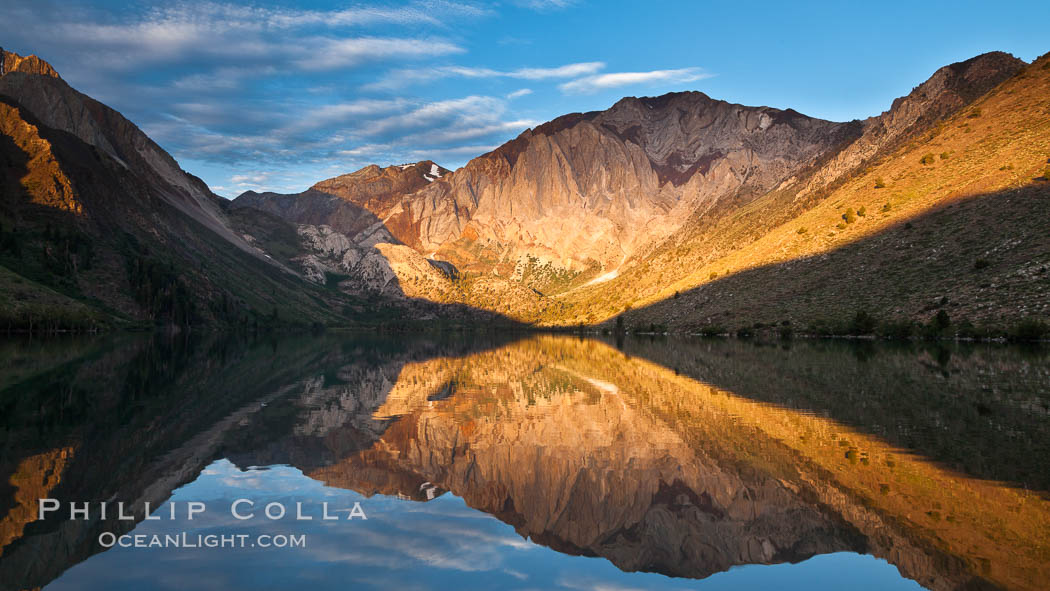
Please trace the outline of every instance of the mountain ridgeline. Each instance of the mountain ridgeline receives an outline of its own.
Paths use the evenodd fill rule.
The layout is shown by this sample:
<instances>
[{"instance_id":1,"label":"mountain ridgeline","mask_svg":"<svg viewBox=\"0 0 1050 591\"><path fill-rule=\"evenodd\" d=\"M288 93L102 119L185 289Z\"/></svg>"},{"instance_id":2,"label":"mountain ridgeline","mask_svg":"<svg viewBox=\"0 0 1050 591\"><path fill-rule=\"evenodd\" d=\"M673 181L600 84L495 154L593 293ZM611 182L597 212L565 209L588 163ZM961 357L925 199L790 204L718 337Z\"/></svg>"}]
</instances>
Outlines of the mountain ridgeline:
<instances>
[{"instance_id":1,"label":"mountain ridgeline","mask_svg":"<svg viewBox=\"0 0 1050 591\"><path fill-rule=\"evenodd\" d=\"M324 324L349 325L402 316L406 306L422 317L436 305L395 300L369 301L305 281L300 271L286 266L237 229L229 201L213 194L201 180L182 170L174 159L124 116L70 87L50 65L34 56L24 57L0 50L0 245L0 330L94 330L114 327L207 325L256 329ZM268 227L279 235L288 222L256 216L255 234Z\"/></svg>"},{"instance_id":2,"label":"mountain ridgeline","mask_svg":"<svg viewBox=\"0 0 1050 591\"><path fill-rule=\"evenodd\" d=\"M453 172L430 161L383 167L373 165L317 184L299 195L247 192L230 202L217 197L121 115L70 88L47 63L2 53L4 201L1 205L0 271L13 279L0 295L12 302L6 323L22 327L35 313L46 321L48 309L79 310L93 322L254 323L283 318L300 323L350 324L405 317L426 321L453 316L467 322L520 322L545 326L595 324L719 332L760 325L845 333L878 325L923 326L942 313L941 327L1007 326L1050 315L1050 251L1047 170L1050 145L1050 60L1046 55L1031 64L996 51L942 68L879 116L843 124L787 110L731 104L695 91L621 100L605 111L568 114L536 127ZM168 275L136 279L140 266L167 270Z\"/></svg>"}]
</instances>

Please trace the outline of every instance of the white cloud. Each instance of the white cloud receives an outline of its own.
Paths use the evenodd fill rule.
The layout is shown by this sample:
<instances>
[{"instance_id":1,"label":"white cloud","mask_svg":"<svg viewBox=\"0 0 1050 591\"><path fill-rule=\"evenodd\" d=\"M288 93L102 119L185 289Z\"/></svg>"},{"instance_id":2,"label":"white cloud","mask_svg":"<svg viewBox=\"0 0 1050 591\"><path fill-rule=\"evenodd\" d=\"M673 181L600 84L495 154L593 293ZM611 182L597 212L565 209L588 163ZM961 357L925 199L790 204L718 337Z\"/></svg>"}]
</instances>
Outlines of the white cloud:
<instances>
[{"instance_id":1,"label":"white cloud","mask_svg":"<svg viewBox=\"0 0 1050 591\"><path fill-rule=\"evenodd\" d=\"M241 62L241 66L290 66L320 69L354 66L369 60L448 55L464 51L455 44L438 38L386 37L347 35L344 29L386 23L397 25L426 25L431 31L445 28L441 21L484 14L486 10L467 5L445 2L418 3L402 8L362 7L333 11L302 11L206 2L199 4L181 3L137 13L114 15L72 6L67 11L13 7L9 13L22 28L14 31L0 23L0 31L9 36L49 40L36 46L80 53L93 70L128 71L147 65L200 63L203 58L222 60L221 64Z\"/></svg>"},{"instance_id":2,"label":"white cloud","mask_svg":"<svg viewBox=\"0 0 1050 591\"><path fill-rule=\"evenodd\" d=\"M594 73L604 68L605 63L601 62L585 62L581 63L575 63L553 68L523 68L507 74L513 78L519 78L533 80L537 80L553 78L565 78Z\"/></svg>"},{"instance_id":3,"label":"white cloud","mask_svg":"<svg viewBox=\"0 0 1050 591\"><path fill-rule=\"evenodd\" d=\"M515 0L514 3L519 6L542 12L561 10L576 4L576 0Z\"/></svg>"},{"instance_id":4,"label":"white cloud","mask_svg":"<svg viewBox=\"0 0 1050 591\"><path fill-rule=\"evenodd\" d=\"M260 172L256 173L234 175L230 177L230 182L236 185L242 186L249 185L258 185L265 182L269 179L271 173L267 172Z\"/></svg>"},{"instance_id":5,"label":"white cloud","mask_svg":"<svg viewBox=\"0 0 1050 591\"><path fill-rule=\"evenodd\" d=\"M513 99L522 97L534 93L531 89L527 88L523 88L512 92L506 95L506 99Z\"/></svg>"},{"instance_id":6,"label":"white cloud","mask_svg":"<svg viewBox=\"0 0 1050 591\"><path fill-rule=\"evenodd\" d=\"M422 68L394 70L381 79L364 87L367 90L395 90L415 83L428 82L444 78L456 77L476 79L487 78L503 78L525 80L540 80L577 77L595 73L604 68L605 62L582 62L553 67L528 67L507 71L484 68L461 66L447 66L432 68Z\"/></svg>"},{"instance_id":7,"label":"white cloud","mask_svg":"<svg viewBox=\"0 0 1050 591\"><path fill-rule=\"evenodd\" d=\"M464 126L493 123L504 113L505 107L503 101L492 97L482 96L469 96L463 98L432 102L422 105L411 111L370 122L360 131L365 135L377 135L396 130L408 130L433 129L443 124L455 123Z\"/></svg>"},{"instance_id":8,"label":"white cloud","mask_svg":"<svg viewBox=\"0 0 1050 591\"><path fill-rule=\"evenodd\" d=\"M584 94L617 87L631 85L647 83L676 83L691 82L711 77L712 75L704 72L699 68L685 68L681 69L657 70L642 72L629 72L611 73L589 76L561 84L559 87L563 92L571 94Z\"/></svg>"},{"instance_id":9,"label":"white cloud","mask_svg":"<svg viewBox=\"0 0 1050 591\"><path fill-rule=\"evenodd\" d=\"M307 70L328 70L354 66L370 61L400 58L424 58L465 52L463 48L451 43L439 40L418 39L379 38L329 39L309 39L302 45L309 49L293 51L299 56L292 63Z\"/></svg>"},{"instance_id":10,"label":"white cloud","mask_svg":"<svg viewBox=\"0 0 1050 591\"><path fill-rule=\"evenodd\" d=\"M217 68L209 73L198 73L183 76L172 81L171 87L178 90L198 93L219 90L234 90L239 88L244 79L252 77L260 77L275 74L276 70L273 66L247 67L241 67L229 66Z\"/></svg>"},{"instance_id":11,"label":"white cloud","mask_svg":"<svg viewBox=\"0 0 1050 591\"><path fill-rule=\"evenodd\" d=\"M313 130L344 123L366 117L391 113L404 109L409 104L405 99L382 100L362 99L354 101L319 106L297 116L292 123L285 127L280 131L288 133Z\"/></svg>"}]
</instances>

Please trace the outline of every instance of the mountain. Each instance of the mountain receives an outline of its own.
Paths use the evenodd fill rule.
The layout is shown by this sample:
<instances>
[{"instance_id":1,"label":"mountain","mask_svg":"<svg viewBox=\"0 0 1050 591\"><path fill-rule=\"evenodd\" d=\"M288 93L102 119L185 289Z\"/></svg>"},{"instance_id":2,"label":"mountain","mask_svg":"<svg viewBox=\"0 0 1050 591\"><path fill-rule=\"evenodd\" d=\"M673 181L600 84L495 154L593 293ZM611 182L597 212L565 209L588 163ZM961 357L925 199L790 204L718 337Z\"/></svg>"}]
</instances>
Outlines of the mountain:
<instances>
[{"instance_id":1,"label":"mountain","mask_svg":"<svg viewBox=\"0 0 1050 591\"><path fill-rule=\"evenodd\" d=\"M670 325L692 330L732 330L759 325L790 325L811 332L871 332L871 327L852 325L858 315L906 332L917 323L928 323L943 310L953 330L976 336L1026 324L1050 314L1050 241L1042 229L1050 225L1050 186L1047 182L1050 147L1050 58L1044 56L1030 65L1019 65L995 53L940 70L931 80L946 98L930 102L930 84L923 85L880 117L866 122L868 132L821 170L761 197L750 207L715 220L695 219L657 249L655 255L609 285L609 294L628 294L598 302L588 294L579 294L577 306L603 309L605 317L628 308L627 325ZM938 118L912 116L912 124L897 113L924 106ZM995 76L981 75L995 62L1009 66ZM902 120L904 132L893 134L889 121ZM885 147L873 150L883 136Z\"/></svg>"},{"instance_id":2,"label":"mountain","mask_svg":"<svg viewBox=\"0 0 1050 591\"><path fill-rule=\"evenodd\" d=\"M814 260L866 235L895 228L963 197L1018 187L1022 195L1000 200L987 217L988 229L1017 227L1023 244L1001 267L1002 276L1029 272L1023 257L1046 251L1048 245L1028 231L1046 220L1025 210L1044 212L1040 175L1050 151L1039 146L1048 117L1043 105L1046 57L1031 65L1002 52L992 52L941 68L883 113L863 121L836 123L808 117L794 111L732 104L695 92L623 99L605 111L565 115L535 128L450 173L429 162L381 168L374 166L320 183L301 195L247 193L234 200L234 207L258 209L298 224L305 246L290 266L349 277L382 276L382 281L341 281L344 291L378 290L391 295L461 303L506 314L523 321L555 325L608 322L627 311L625 321L636 326L659 325L694 330L786 323L825 329L860 310L899 322L926 321L930 302L952 292L957 275L946 264L932 268L917 254L851 262L846 270ZM976 322L1020 322L1048 292L1042 285L1016 292L993 311L977 309L978 296L957 312ZM835 290L823 290L823 278L747 280L747 297L733 296L748 269L781 263L808 266L838 282ZM1008 236L992 231L964 249L941 248L971 265ZM881 299L868 289L874 274L887 282ZM896 286L889 277L906 269L917 281ZM930 248L951 243L951 237L939 234L923 243ZM726 286L714 297L697 295L708 286ZM967 135L945 139L952 124ZM908 162L906 169L891 169L891 162Z\"/></svg>"},{"instance_id":3,"label":"mountain","mask_svg":"<svg viewBox=\"0 0 1050 591\"><path fill-rule=\"evenodd\" d=\"M355 172L317 183L305 192L292 195L246 192L234 201L234 207L248 207L268 212L297 224L318 226L325 225L351 239L354 243L371 245L379 242L404 243L419 247L420 243L407 229L398 225L402 196L416 192L450 171L430 161L382 168L372 165Z\"/></svg>"},{"instance_id":4,"label":"mountain","mask_svg":"<svg viewBox=\"0 0 1050 591\"><path fill-rule=\"evenodd\" d=\"M430 161L384 168L373 166L314 185L309 191L295 195L247 192L234 200L234 208L254 208L299 224L309 254L298 258L297 265L352 277L375 277L379 280L342 282L342 288L352 291L363 289L441 301L457 301L534 321L557 303L546 297L604 275L611 276L628 258L639 256L680 227L694 212L718 207L728 200L743 201L769 190L788 175L808 165L852 137L857 126L813 119L791 111L733 105L694 91L652 99L623 99L607 111L568 115L523 133L520 137L450 173ZM320 244L314 235L329 232L303 226L328 227L356 248ZM388 265L372 263L380 249ZM306 271L319 282L323 273Z\"/></svg>"},{"instance_id":5,"label":"mountain","mask_svg":"<svg viewBox=\"0 0 1050 591\"><path fill-rule=\"evenodd\" d=\"M376 217L397 240L422 252L433 253L467 271L512 273L515 265L533 258L575 275L615 269L627 258L643 252L655 241L667 236L698 208L710 208L729 195L765 193L782 179L849 138L855 126L808 118L792 111L736 106L694 91L644 99L625 98L607 111L566 115L525 133L451 174L429 161L383 169L374 166L319 183L303 194L287 196L249 192L235 199L236 204L269 211L297 223L326 224L339 232L356 234ZM359 222L346 219L356 213L364 219ZM425 178L428 168L438 174ZM332 196L343 199L338 207ZM354 205L369 213L355 212Z\"/></svg>"},{"instance_id":6,"label":"mountain","mask_svg":"<svg viewBox=\"0 0 1050 591\"><path fill-rule=\"evenodd\" d=\"M296 195L248 192L231 201L219 198L122 115L73 89L43 59L0 51L0 162L4 169L0 221L0 294L7 328L88 327L117 324L351 324L452 317L471 322L515 320L541 325L622 324L628 327L723 332L773 327L822 333L908 332L938 316L936 329L975 336L996 334L1050 314L1050 243L1040 228L1047 225L1048 57L1030 64L998 51L943 67L877 117L844 123L821 120L787 109L736 105L694 91L620 100L607 110L566 115L534 128L452 172L429 160L386 167L373 166L323 181Z\"/></svg>"},{"instance_id":7,"label":"mountain","mask_svg":"<svg viewBox=\"0 0 1050 591\"><path fill-rule=\"evenodd\" d=\"M428 302L396 302L392 307L384 300L365 301L308 281L301 271L282 263L279 248L271 254L240 230L244 215L232 215L230 202L212 193L201 180L181 170L176 161L123 115L70 87L49 64L35 56L24 57L0 49L0 181L3 190L0 199L0 328L21 330L97 329L109 326L164 325L271 326L283 325L350 324L383 320L383 310L391 310L388 317L419 316L433 316L438 307ZM267 229L269 237L295 235L294 225L259 211L252 218L254 230Z\"/></svg>"}]
</instances>

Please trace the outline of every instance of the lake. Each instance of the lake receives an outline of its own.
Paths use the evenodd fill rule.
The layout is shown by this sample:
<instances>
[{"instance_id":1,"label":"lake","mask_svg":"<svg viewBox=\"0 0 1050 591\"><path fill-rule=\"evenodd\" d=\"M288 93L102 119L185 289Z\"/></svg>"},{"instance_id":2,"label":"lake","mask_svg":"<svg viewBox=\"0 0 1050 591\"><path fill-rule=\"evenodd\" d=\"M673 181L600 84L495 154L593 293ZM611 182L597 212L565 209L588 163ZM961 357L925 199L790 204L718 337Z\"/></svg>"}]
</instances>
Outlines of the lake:
<instances>
[{"instance_id":1,"label":"lake","mask_svg":"<svg viewBox=\"0 0 1050 591\"><path fill-rule=\"evenodd\" d=\"M774 342L723 339L595 338L545 334L395 336L329 334L280 338L206 335L4 340L0 351L0 589L591 589L1046 589L1050 570L1050 349L995 345L805 340Z\"/></svg>"}]
</instances>

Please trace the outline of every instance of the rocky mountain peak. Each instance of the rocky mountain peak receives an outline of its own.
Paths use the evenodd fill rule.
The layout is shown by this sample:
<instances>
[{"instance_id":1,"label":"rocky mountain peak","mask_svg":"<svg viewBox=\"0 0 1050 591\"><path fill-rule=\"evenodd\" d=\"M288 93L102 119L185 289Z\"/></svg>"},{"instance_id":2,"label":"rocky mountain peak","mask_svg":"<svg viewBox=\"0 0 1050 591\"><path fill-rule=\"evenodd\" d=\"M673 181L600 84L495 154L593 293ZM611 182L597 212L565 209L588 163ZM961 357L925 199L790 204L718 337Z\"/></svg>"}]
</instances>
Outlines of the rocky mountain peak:
<instances>
[{"instance_id":1,"label":"rocky mountain peak","mask_svg":"<svg viewBox=\"0 0 1050 591\"><path fill-rule=\"evenodd\" d=\"M15 72L20 72L26 74L32 74L60 78L56 70L47 62L35 55L21 56L15 53L6 51L0 48L0 76Z\"/></svg>"},{"instance_id":2,"label":"rocky mountain peak","mask_svg":"<svg viewBox=\"0 0 1050 591\"><path fill-rule=\"evenodd\" d=\"M311 190L333 195L356 204L377 214L396 204L402 196L414 192L443 177L451 172L430 160L383 167L373 164L352 172L319 182L312 186Z\"/></svg>"},{"instance_id":3,"label":"rocky mountain peak","mask_svg":"<svg viewBox=\"0 0 1050 591\"><path fill-rule=\"evenodd\" d=\"M821 187L826 186L882 154L888 153L914 134L933 125L961 109L1020 71L1026 66L1025 62L1003 52L991 52L939 68L930 78L917 86L907 95L894 100L889 110L862 122L862 132L853 142L842 150L798 192L804 196Z\"/></svg>"},{"instance_id":4,"label":"rocky mountain peak","mask_svg":"<svg viewBox=\"0 0 1050 591\"><path fill-rule=\"evenodd\" d=\"M1025 62L1005 52L989 52L961 62L957 62L940 68L927 80L915 88L906 96L896 99L889 110L881 116L884 120L888 114L892 117L897 112L913 109L912 105L923 107L925 119L930 120L940 118L986 93L992 88L1015 74L1025 67Z\"/></svg>"}]
</instances>

